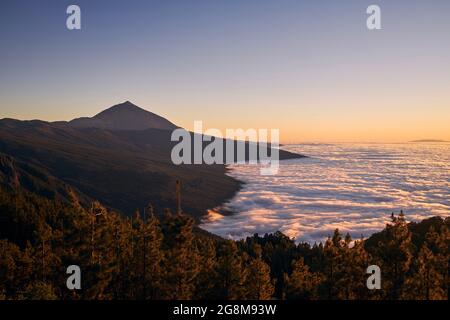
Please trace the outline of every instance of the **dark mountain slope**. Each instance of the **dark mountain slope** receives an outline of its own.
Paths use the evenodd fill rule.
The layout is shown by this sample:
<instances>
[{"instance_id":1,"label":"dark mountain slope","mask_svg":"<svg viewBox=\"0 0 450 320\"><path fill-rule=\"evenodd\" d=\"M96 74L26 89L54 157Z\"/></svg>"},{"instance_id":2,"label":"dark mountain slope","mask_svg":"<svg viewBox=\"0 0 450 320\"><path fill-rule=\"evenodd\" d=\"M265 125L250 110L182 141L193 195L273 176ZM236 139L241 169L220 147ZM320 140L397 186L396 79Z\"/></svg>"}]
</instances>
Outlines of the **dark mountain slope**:
<instances>
[{"instance_id":1,"label":"dark mountain slope","mask_svg":"<svg viewBox=\"0 0 450 320\"><path fill-rule=\"evenodd\" d=\"M140 133L143 142L134 142L131 133L116 131L108 131L94 128L78 129L45 123L39 121L23 122L11 120L0 120L0 152L4 154L5 159L14 160L19 171L28 173L19 177L32 176L25 181L34 181L33 185L39 185L39 188L30 187L30 184L19 178L19 183L32 191L39 190L40 194L66 198L65 185L72 186L87 197L99 200L107 206L129 214L133 212L137 206L142 207L151 201L159 210L168 207L175 208L174 193L176 180L181 179L183 186L183 207L186 212L198 217L208 208L214 207L233 195L239 187L239 182L225 175L226 168L222 166L174 166L170 160L170 132L156 129L150 129ZM2 167L3 175L8 176L3 179L3 183L17 181L9 166ZM27 171L24 166L35 168Z\"/></svg>"},{"instance_id":2,"label":"dark mountain slope","mask_svg":"<svg viewBox=\"0 0 450 320\"><path fill-rule=\"evenodd\" d=\"M171 131L152 128L143 130L135 130L142 125L176 127L166 120L137 107L127 102L104 111L94 118L107 122L91 122L92 126L99 125L101 128L86 126L79 126L64 122L50 123L38 120L30 121L21 121L10 119L0 120L0 152L3 163L0 167L0 184L9 187L20 186L46 197L68 199L70 190L74 190L83 202L98 200L107 206L127 214L132 214L137 207L141 208L151 202L160 213L167 207L175 210L175 185L177 180L182 181L182 207L185 212L198 218L205 213L207 209L215 207L232 197L239 188L241 183L225 174L227 169L224 165L174 165L170 157L172 148L177 142L171 142ZM280 151L280 159L298 158L302 156L284 151ZM119 131L102 128L105 123ZM134 130L123 130L132 126ZM149 121L157 119L157 123Z\"/></svg>"},{"instance_id":3,"label":"dark mountain slope","mask_svg":"<svg viewBox=\"0 0 450 320\"><path fill-rule=\"evenodd\" d=\"M15 191L20 190L26 190L38 195L51 199L58 199L64 201L69 201L71 197L71 193L77 194L81 202L87 204L93 200L74 187L68 184L49 173L45 168L32 163L19 160L7 155L0 153L0 185L2 186L7 190Z\"/></svg>"}]
</instances>

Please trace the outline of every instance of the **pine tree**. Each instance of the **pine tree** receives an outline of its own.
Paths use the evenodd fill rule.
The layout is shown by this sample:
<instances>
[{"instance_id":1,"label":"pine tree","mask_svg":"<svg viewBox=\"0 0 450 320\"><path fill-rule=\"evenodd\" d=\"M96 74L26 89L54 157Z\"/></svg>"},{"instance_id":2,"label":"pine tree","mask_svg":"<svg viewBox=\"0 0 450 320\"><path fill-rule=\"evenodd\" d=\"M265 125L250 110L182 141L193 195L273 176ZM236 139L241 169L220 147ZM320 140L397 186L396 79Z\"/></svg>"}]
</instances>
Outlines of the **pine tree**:
<instances>
[{"instance_id":1,"label":"pine tree","mask_svg":"<svg viewBox=\"0 0 450 320\"><path fill-rule=\"evenodd\" d=\"M214 296L214 286L217 279L217 265L216 248L215 244L213 240L206 237L196 237L195 242L198 251L200 255L200 269L198 275L196 279L195 292L195 297L199 299L207 299Z\"/></svg>"},{"instance_id":2,"label":"pine tree","mask_svg":"<svg viewBox=\"0 0 450 320\"><path fill-rule=\"evenodd\" d=\"M136 281L135 286L140 288L139 297L143 299L154 299L162 297L161 289L162 271L161 266L163 259L163 255L161 251L162 237L158 219L154 216L153 208L150 204L144 211L144 220L139 215L135 217L134 221L135 235L134 255L135 259L135 268Z\"/></svg>"},{"instance_id":3,"label":"pine tree","mask_svg":"<svg viewBox=\"0 0 450 320\"><path fill-rule=\"evenodd\" d=\"M245 287L247 292L246 297L247 299L256 300L266 300L271 299L274 292L274 287L273 282L270 276L270 268L262 259L262 253L261 246L257 244L254 244L253 248L256 258L250 258L250 262L247 268L247 276L245 280Z\"/></svg>"},{"instance_id":4,"label":"pine tree","mask_svg":"<svg viewBox=\"0 0 450 320\"><path fill-rule=\"evenodd\" d=\"M341 242L342 238L337 228L334 233L332 238L328 238L324 245L323 252L323 264L324 264L322 268L323 272L323 278L322 287L326 297L329 300L337 298L337 277L339 265L339 257Z\"/></svg>"},{"instance_id":5,"label":"pine tree","mask_svg":"<svg viewBox=\"0 0 450 320\"><path fill-rule=\"evenodd\" d=\"M433 253L435 257L436 270L442 275L443 280L442 289L446 292L447 296L447 300L450 300L450 222L450 218L446 218L444 225L442 225L438 234L432 226L426 236L426 241L428 246Z\"/></svg>"},{"instance_id":6,"label":"pine tree","mask_svg":"<svg viewBox=\"0 0 450 320\"><path fill-rule=\"evenodd\" d=\"M56 295L55 290L52 285L53 284L43 281L35 281L37 282L32 282L26 287L24 291L22 291L18 297L19 300L57 300L58 298L57 293Z\"/></svg>"},{"instance_id":7,"label":"pine tree","mask_svg":"<svg viewBox=\"0 0 450 320\"><path fill-rule=\"evenodd\" d=\"M115 260L116 262L114 275L112 281L114 284L112 289L114 298L119 299L137 299L135 287L139 284L137 284L138 279L134 257L134 247L135 231L133 227L133 218L129 217L125 219L117 219L113 227L114 233L113 237Z\"/></svg>"},{"instance_id":8,"label":"pine tree","mask_svg":"<svg viewBox=\"0 0 450 320\"><path fill-rule=\"evenodd\" d=\"M364 242L362 239L352 243L351 235L347 234L345 240L341 241L337 248L338 254L335 260L335 269L336 297L343 300L362 299L367 298L368 291L366 285L366 269L369 264L368 261L368 255L364 248Z\"/></svg>"},{"instance_id":9,"label":"pine tree","mask_svg":"<svg viewBox=\"0 0 450 320\"><path fill-rule=\"evenodd\" d=\"M441 286L443 282L443 276L436 268L436 258L431 250L427 246L425 242L418 255L417 259L414 260L412 267L412 275L406 278L402 298L409 299L431 300L442 299L445 297L443 288Z\"/></svg>"},{"instance_id":10,"label":"pine tree","mask_svg":"<svg viewBox=\"0 0 450 320\"><path fill-rule=\"evenodd\" d=\"M52 278L55 270L55 265L59 262L55 261L59 258L54 255L53 248L53 229L45 222L41 222L38 226L35 232L36 245L34 248L33 256L37 267L36 269L40 275L40 280L44 282Z\"/></svg>"},{"instance_id":11,"label":"pine tree","mask_svg":"<svg viewBox=\"0 0 450 320\"><path fill-rule=\"evenodd\" d=\"M113 277L113 273L115 262L115 254L113 250L110 250L110 246L113 241L114 220L111 214L99 202L94 202L90 212L91 223L90 242L90 262L85 274L84 278L88 285L85 294L85 298L101 300L111 298L113 294L112 290L108 290L111 281Z\"/></svg>"},{"instance_id":12,"label":"pine tree","mask_svg":"<svg viewBox=\"0 0 450 320\"><path fill-rule=\"evenodd\" d=\"M189 216L182 214L173 215L168 210L165 215L162 227L164 239L163 244L165 251L164 265L165 273L165 281L164 296L168 299L181 299L183 300L192 298L195 290L195 283L199 270L200 257L194 242L193 228L194 224L194 220Z\"/></svg>"},{"instance_id":13,"label":"pine tree","mask_svg":"<svg viewBox=\"0 0 450 320\"><path fill-rule=\"evenodd\" d=\"M0 240L0 287L5 297L14 297L19 292L25 290L30 280L34 280L34 262L29 249L22 250L15 244L11 243L7 240Z\"/></svg>"},{"instance_id":14,"label":"pine tree","mask_svg":"<svg viewBox=\"0 0 450 320\"><path fill-rule=\"evenodd\" d=\"M61 248L53 250L61 255L61 263L58 273L59 277L57 281L60 294L62 299L80 299L85 291L68 291L65 285L66 279L66 268L70 265L78 265L83 271L83 287L90 286L90 282L89 270L91 269L92 241L91 243L92 221L89 212L79 205L78 201L74 200L69 206L64 208L59 212L60 218L63 222L59 224L64 229L59 240Z\"/></svg>"},{"instance_id":15,"label":"pine tree","mask_svg":"<svg viewBox=\"0 0 450 320\"><path fill-rule=\"evenodd\" d=\"M215 298L231 300L241 299L245 298L245 290L244 286L247 274L244 264L244 257L240 254L235 241L228 240L223 242L219 250L217 266L217 278Z\"/></svg>"},{"instance_id":16,"label":"pine tree","mask_svg":"<svg viewBox=\"0 0 450 320\"><path fill-rule=\"evenodd\" d=\"M377 255L380 260L383 274L383 281L385 290L389 293L387 298L394 300L396 300L400 298L401 289L405 280L405 276L410 267L413 255L412 254L412 250L411 233L408 228L403 212L402 211L398 217L392 216L392 223L387 225L384 233L384 237L378 245L377 251Z\"/></svg>"},{"instance_id":17,"label":"pine tree","mask_svg":"<svg viewBox=\"0 0 450 320\"><path fill-rule=\"evenodd\" d=\"M303 258L301 258L292 262L292 270L293 270L291 275L285 275L285 281L286 285L285 294L286 299L307 300L317 299L319 297L318 288L321 281L321 277L317 274L310 271L309 267L305 264Z\"/></svg>"}]
</instances>

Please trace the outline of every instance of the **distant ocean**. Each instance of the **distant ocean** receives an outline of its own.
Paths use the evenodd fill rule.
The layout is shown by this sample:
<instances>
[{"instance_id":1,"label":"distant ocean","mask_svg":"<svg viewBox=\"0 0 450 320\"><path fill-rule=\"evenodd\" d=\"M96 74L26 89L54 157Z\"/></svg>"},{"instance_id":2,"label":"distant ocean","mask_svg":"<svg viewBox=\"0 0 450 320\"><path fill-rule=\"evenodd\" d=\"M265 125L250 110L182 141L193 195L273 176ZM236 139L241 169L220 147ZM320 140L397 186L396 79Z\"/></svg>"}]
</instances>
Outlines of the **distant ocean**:
<instances>
[{"instance_id":1,"label":"distant ocean","mask_svg":"<svg viewBox=\"0 0 450 320\"><path fill-rule=\"evenodd\" d=\"M232 166L229 174L246 183L231 201L211 211L200 227L226 238L239 239L256 233L261 234L280 231L300 241L312 242L325 240L337 227L344 233L348 232L355 238L366 237L384 228L390 217L391 212L398 214L402 209L408 221L418 221L431 216L450 216L450 143L361 144L318 144L284 145L283 149L305 155L309 158L282 161L278 175L272 176L261 176L257 167L248 165ZM220 215L225 211L233 211L233 215Z\"/></svg>"}]
</instances>

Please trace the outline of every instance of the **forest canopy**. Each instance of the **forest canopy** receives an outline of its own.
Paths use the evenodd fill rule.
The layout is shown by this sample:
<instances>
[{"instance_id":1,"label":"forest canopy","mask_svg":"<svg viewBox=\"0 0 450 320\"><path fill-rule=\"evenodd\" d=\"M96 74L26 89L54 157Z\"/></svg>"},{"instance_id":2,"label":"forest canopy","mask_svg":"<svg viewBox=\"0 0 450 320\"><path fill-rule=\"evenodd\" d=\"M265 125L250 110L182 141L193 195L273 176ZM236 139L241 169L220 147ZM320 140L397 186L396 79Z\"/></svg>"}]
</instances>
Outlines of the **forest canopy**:
<instances>
[{"instance_id":1,"label":"forest canopy","mask_svg":"<svg viewBox=\"0 0 450 320\"><path fill-rule=\"evenodd\" d=\"M240 241L225 240L197 230L193 218L183 213L155 212L151 205L128 218L110 211L96 201L89 209L81 206L75 194L71 193L71 203L41 197L23 190L0 189L0 299L246 299L260 300L271 299L424 299L449 299L450 219L435 217L416 223L408 223L402 211L398 216L393 214L387 228L367 239L354 239L337 231L323 243L313 244L296 242L280 232L261 236L256 234ZM78 265L82 271L81 290L69 290L66 286L66 268L70 265ZM374 264L380 266L382 273L382 290L368 290L366 268Z\"/></svg>"}]
</instances>

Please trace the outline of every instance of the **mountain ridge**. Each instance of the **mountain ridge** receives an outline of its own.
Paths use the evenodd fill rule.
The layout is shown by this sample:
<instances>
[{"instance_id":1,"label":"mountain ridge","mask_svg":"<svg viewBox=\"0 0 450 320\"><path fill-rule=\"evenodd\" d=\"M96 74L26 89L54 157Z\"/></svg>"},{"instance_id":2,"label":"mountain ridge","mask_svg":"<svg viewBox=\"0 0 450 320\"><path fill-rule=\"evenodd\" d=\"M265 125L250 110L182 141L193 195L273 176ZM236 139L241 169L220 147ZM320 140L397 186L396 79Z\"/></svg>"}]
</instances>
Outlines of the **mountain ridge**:
<instances>
[{"instance_id":1,"label":"mountain ridge","mask_svg":"<svg viewBox=\"0 0 450 320\"><path fill-rule=\"evenodd\" d=\"M74 126L67 122L49 122L38 120L23 121L12 119L1 119L0 124L0 184L9 188L18 186L51 199L59 198L70 202L70 192L75 192L85 204L97 199L107 207L132 216L137 206L143 209L150 201L160 213L166 208L176 210L175 186L177 180L182 181L182 209L199 221L207 210L221 205L233 197L243 183L227 175L227 166L218 164L212 165L175 165L171 160L171 151L178 142L171 141L171 131L166 129L150 128L139 130L108 129L95 127ZM280 159L300 158L303 156L280 150ZM133 106L120 104L116 108L105 112L116 114L117 109L136 110Z\"/></svg>"},{"instance_id":2,"label":"mountain ridge","mask_svg":"<svg viewBox=\"0 0 450 320\"><path fill-rule=\"evenodd\" d=\"M152 129L173 130L179 127L168 120L158 115L137 106L129 101L125 101L125 102L115 105L104 110L92 117L82 117L74 119L65 123L72 127L81 128L97 128L113 130L139 130ZM60 124L65 122L55 122Z\"/></svg>"}]
</instances>

